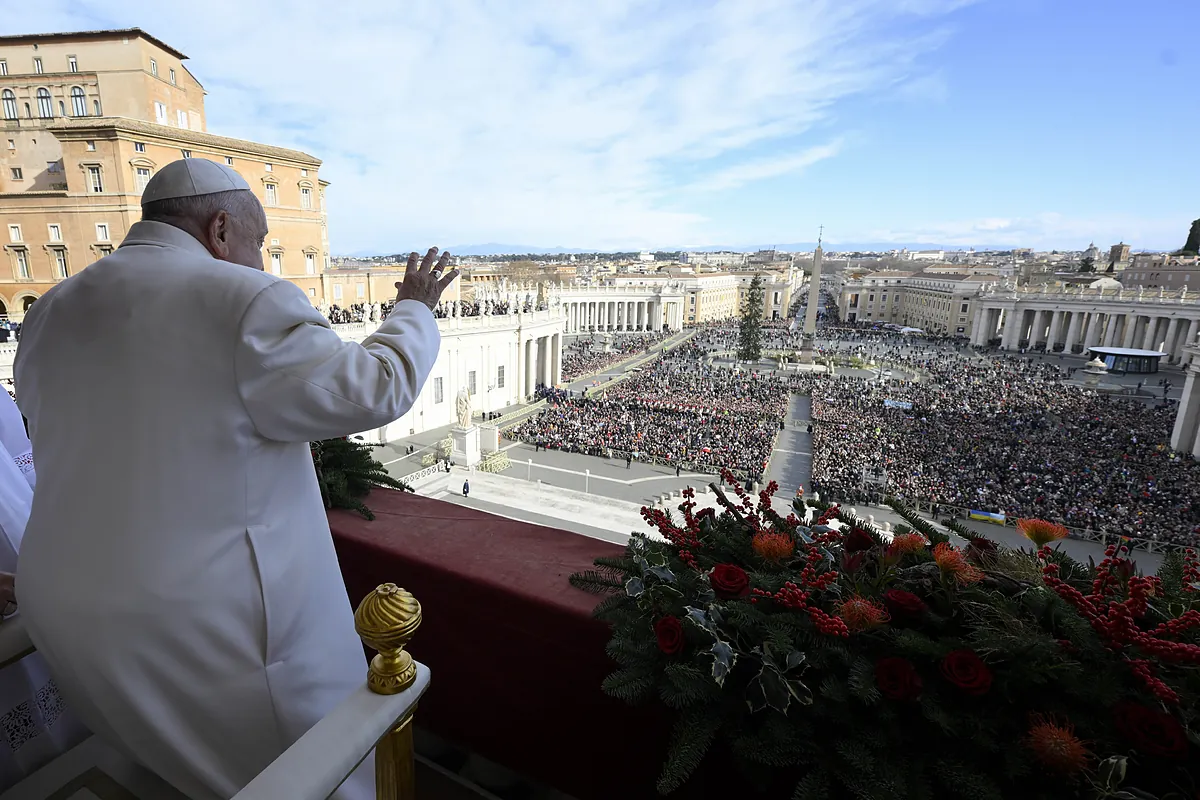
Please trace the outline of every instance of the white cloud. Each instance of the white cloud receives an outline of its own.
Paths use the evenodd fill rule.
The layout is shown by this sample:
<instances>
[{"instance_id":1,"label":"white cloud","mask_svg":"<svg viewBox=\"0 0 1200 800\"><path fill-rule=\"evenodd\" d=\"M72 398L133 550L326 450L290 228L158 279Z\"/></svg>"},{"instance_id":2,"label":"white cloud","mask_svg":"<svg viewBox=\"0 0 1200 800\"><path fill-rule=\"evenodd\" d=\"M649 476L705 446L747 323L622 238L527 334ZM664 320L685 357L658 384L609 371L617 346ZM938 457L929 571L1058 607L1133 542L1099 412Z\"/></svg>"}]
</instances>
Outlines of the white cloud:
<instances>
[{"instance_id":1,"label":"white cloud","mask_svg":"<svg viewBox=\"0 0 1200 800\"><path fill-rule=\"evenodd\" d=\"M1025 246L1044 249L1085 248L1092 242L1104 249L1119 239L1140 248L1180 246L1190 223L1185 214L1174 218L1148 218L1124 214L1110 214L1085 217L1065 215L1054 211L1022 218L987 218L946 222L901 229L882 229L865 233L861 240L868 242L922 242L964 247L973 246Z\"/></svg>"},{"instance_id":2,"label":"white cloud","mask_svg":"<svg viewBox=\"0 0 1200 800\"><path fill-rule=\"evenodd\" d=\"M733 236L691 210L692 192L728 191L757 180L794 172L840 151L839 134L815 133L841 99L904 81L922 87L913 60L939 43L938 17L962 0L675 0L572 1L383 0L208 0L201 11L189 4L146 4L137 0L45 0L5 10L8 31L36 31L138 26L189 54L192 72L206 85L209 131L303 149L326 160L320 175L333 183L329 193L331 236L338 252L489 242L590 247L632 246ZM907 39L888 29L900 14L921 18L920 30Z\"/></svg>"}]
</instances>

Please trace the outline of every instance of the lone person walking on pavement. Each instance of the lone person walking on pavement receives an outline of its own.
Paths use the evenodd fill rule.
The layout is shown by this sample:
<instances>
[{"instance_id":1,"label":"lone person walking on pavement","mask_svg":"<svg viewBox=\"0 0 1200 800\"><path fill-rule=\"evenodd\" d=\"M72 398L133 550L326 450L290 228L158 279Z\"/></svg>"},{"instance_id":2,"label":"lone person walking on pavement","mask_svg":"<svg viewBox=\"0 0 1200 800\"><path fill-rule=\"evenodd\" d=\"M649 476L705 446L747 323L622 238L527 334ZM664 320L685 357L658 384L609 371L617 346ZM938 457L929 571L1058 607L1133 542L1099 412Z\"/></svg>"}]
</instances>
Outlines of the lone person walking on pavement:
<instances>
[{"instance_id":1,"label":"lone person walking on pavement","mask_svg":"<svg viewBox=\"0 0 1200 800\"><path fill-rule=\"evenodd\" d=\"M464 498L468 497L470 489L468 480L464 480L464 485L463 483L462 491Z\"/></svg>"}]
</instances>

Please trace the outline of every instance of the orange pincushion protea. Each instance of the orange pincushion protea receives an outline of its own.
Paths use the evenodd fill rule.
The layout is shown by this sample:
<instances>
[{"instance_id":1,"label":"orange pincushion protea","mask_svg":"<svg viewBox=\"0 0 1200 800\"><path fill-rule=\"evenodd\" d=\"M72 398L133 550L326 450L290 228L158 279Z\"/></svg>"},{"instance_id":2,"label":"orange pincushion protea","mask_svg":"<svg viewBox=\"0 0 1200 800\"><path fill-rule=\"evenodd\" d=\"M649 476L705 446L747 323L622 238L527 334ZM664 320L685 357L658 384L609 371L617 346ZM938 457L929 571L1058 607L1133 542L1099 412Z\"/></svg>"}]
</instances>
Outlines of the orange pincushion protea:
<instances>
[{"instance_id":1,"label":"orange pincushion protea","mask_svg":"<svg viewBox=\"0 0 1200 800\"><path fill-rule=\"evenodd\" d=\"M875 627L888 621L889 617L888 613L884 606L874 601L858 596L853 596L838 607L838 614L845 623L848 629L852 631L862 631Z\"/></svg>"},{"instance_id":2,"label":"orange pincushion protea","mask_svg":"<svg viewBox=\"0 0 1200 800\"><path fill-rule=\"evenodd\" d=\"M980 581L984 576L980 570L968 562L963 552L955 548L951 545L943 542L938 544L933 551L935 561L944 574L953 576L956 581L961 584L970 584Z\"/></svg>"},{"instance_id":3,"label":"orange pincushion protea","mask_svg":"<svg viewBox=\"0 0 1200 800\"><path fill-rule=\"evenodd\" d=\"M1016 526L1019 532L1039 548L1052 542L1066 538L1068 534L1067 528L1062 525L1039 519L1019 519Z\"/></svg>"},{"instance_id":4,"label":"orange pincushion protea","mask_svg":"<svg viewBox=\"0 0 1200 800\"><path fill-rule=\"evenodd\" d=\"M1090 753L1082 742L1075 736L1073 727L1068 723L1059 723L1051 718L1035 715L1032 720L1033 724L1026 738L1026 744L1040 763L1049 768L1066 775L1072 775L1080 772L1087 768L1090 757Z\"/></svg>"},{"instance_id":5,"label":"orange pincushion protea","mask_svg":"<svg viewBox=\"0 0 1200 800\"><path fill-rule=\"evenodd\" d=\"M922 551L928 543L922 535L914 533L909 534L896 534L889 546L889 551L902 554L905 554Z\"/></svg>"},{"instance_id":6,"label":"orange pincushion protea","mask_svg":"<svg viewBox=\"0 0 1200 800\"><path fill-rule=\"evenodd\" d=\"M761 531L754 535L751 542L753 548L758 555L768 561L778 563L791 558L795 550L795 542L788 534L766 531Z\"/></svg>"}]
</instances>

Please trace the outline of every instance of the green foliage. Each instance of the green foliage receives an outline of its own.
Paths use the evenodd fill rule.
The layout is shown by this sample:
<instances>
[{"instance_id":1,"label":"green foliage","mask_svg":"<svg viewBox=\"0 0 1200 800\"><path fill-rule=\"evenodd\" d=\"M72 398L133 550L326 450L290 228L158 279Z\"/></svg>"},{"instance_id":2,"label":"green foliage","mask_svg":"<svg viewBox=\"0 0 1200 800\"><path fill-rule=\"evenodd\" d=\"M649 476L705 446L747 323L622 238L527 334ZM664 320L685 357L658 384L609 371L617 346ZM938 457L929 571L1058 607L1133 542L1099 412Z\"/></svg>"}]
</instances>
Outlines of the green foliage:
<instances>
[{"instance_id":1,"label":"green foliage","mask_svg":"<svg viewBox=\"0 0 1200 800\"><path fill-rule=\"evenodd\" d=\"M1182 249L1175 254L1179 255L1197 255L1200 251L1200 218L1192 222L1185 244Z\"/></svg>"},{"instance_id":2,"label":"green foliage","mask_svg":"<svg viewBox=\"0 0 1200 800\"><path fill-rule=\"evenodd\" d=\"M763 336L762 331L762 318L765 292L763 276L756 276L752 281L744 299L739 326L737 356L738 360L756 362L762 357Z\"/></svg>"},{"instance_id":3,"label":"green foliage","mask_svg":"<svg viewBox=\"0 0 1200 800\"><path fill-rule=\"evenodd\" d=\"M370 521L375 516L363 501L373 487L382 486L404 491L413 491L409 485L389 475L380 462L373 458L372 451L377 446L341 438L312 442L310 448L323 501L326 509L337 508L353 510Z\"/></svg>"},{"instance_id":4,"label":"green foliage","mask_svg":"<svg viewBox=\"0 0 1200 800\"><path fill-rule=\"evenodd\" d=\"M1165 800L1176 787L1194 785L1190 762L1150 758L1117 728L1112 710L1123 702L1164 709L1134 674L1125 656L1152 659L1156 673L1179 694L1179 704L1166 707L1186 730L1200 730L1200 678L1195 669L1162 664L1149 653L1112 651L1087 618L1042 579L1044 568L1086 597L1098 576L1117 574L1120 560L1100 565L1077 563L1060 550L1041 553L991 549L989 540L953 523L947 526L972 545L957 555L979 572L974 582L961 583L934 560L933 547L952 548L951 539L896 500L889 502L929 544L897 554L877 535L854 535L855 552L846 552L847 532L863 523L834 505L795 502L796 518L813 509L812 525L797 525L741 491L728 476L730 495L716 494L723 513L697 519L687 494L675 515L650 515L666 542L635 534L623 556L598 559L594 568L571 577L572 584L604 596L595 615L613 626L606 652L618 665L602 686L605 692L630 703L658 703L677 716L657 788L665 794L679 788L716 752L731 755L750 788L787 784L794 798L929 800L995 798L1058 800L1132 796ZM1196 564L1173 555L1163 561L1159 589L1137 623L1147 630L1200 609L1186 576L1200 573ZM1093 754L1080 774L1061 774L1041 763L1029 742L1033 720L1043 718L1068 723ZM819 630L810 609L852 622L849 602L871 601L879 611L890 588L916 593L924 610L859 626L843 637ZM977 654L990 678L971 691L947 677L947 656L963 650ZM900 697L880 677L885 659L902 659L919 682L913 697ZM754 546L760 532L790 537L795 548L793 556L770 562ZM1186 627L1174 641L1200 645L1200 630ZM741 571L747 590L731 595L725 582ZM788 583L808 593L805 601L784 602ZM814 582L833 571L837 578L822 588ZM1119 781L1110 759L1124 759Z\"/></svg>"}]
</instances>

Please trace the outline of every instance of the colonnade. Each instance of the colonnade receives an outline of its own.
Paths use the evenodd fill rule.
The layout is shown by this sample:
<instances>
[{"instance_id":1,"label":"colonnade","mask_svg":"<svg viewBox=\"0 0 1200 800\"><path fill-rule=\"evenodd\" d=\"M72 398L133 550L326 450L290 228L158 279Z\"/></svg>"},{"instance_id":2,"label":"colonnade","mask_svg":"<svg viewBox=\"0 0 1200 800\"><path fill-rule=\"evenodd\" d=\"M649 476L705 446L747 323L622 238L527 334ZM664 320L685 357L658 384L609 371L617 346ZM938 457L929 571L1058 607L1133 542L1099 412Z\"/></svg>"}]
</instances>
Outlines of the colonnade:
<instances>
[{"instance_id":1,"label":"colonnade","mask_svg":"<svg viewBox=\"0 0 1200 800\"><path fill-rule=\"evenodd\" d=\"M1167 363L1179 364L1183 357L1183 347L1196 342L1200 329L1200 306L1163 307L1157 304L1103 303L1073 304L1069 307L1026 307L1024 303L989 304L978 301L971 339L973 345L985 345L999 336L1002 350L1015 350L1043 345L1046 352L1082 353L1091 347L1114 347L1163 352Z\"/></svg>"},{"instance_id":2,"label":"colonnade","mask_svg":"<svg viewBox=\"0 0 1200 800\"><path fill-rule=\"evenodd\" d=\"M563 304L566 311L566 332L571 333L585 332L591 329L616 332L645 331L661 331L665 326L675 331L682 328L682 302L654 298L646 300L583 300L579 301L565 300Z\"/></svg>"},{"instance_id":3,"label":"colonnade","mask_svg":"<svg viewBox=\"0 0 1200 800\"><path fill-rule=\"evenodd\" d=\"M523 397L533 396L538 385L552 386L561 381L562 365L562 332L526 339L519 348L518 371L521 382L518 394Z\"/></svg>"}]
</instances>

